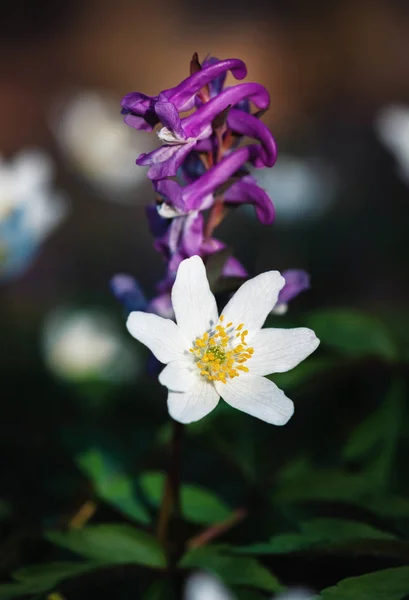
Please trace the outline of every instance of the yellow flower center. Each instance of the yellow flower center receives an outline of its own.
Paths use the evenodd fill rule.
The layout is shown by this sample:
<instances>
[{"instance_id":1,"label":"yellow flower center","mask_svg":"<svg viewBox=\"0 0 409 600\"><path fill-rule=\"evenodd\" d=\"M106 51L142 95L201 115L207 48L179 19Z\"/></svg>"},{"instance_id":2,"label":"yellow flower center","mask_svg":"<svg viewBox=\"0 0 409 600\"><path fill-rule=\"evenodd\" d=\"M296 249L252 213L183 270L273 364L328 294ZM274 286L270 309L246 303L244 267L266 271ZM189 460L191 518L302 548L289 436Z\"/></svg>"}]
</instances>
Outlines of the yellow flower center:
<instances>
[{"instance_id":1,"label":"yellow flower center","mask_svg":"<svg viewBox=\"0 0 409 600\"><path fill-rule=\"evenodd\" d=\"M240 372L248 372L249 370L245 364L253 355L254 349L248 346L246 340L248 333L244 328L243 322L234 328L232 321L225 326L222 324L225 316L221 315L217 326L209 332L205 332L202 337L197 337L190 351L193 355L197 366L202 376L211 381L220 381L226 384L226 378L233 378L239 376Z\"/></svg>"}]
</instances>

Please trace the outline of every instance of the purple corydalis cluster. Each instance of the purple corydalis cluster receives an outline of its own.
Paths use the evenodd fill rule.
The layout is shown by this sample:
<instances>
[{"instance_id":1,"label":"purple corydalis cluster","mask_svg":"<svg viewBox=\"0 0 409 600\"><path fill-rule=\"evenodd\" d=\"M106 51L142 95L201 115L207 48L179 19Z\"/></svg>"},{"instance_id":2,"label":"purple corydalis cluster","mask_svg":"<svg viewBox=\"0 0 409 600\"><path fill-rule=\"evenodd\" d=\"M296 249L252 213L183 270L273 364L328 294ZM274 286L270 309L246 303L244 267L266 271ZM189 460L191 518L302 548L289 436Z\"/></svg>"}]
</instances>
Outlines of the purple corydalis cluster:
<instances>
[{"instance_id":1,"label":"purple corydalis cluster","mask_svg":"<svg viewBox=\"0 0 409 600\"><path fill-rule=\"evenodd\" d=\"M196 53L190 64L191 75L175 87L165 90L153 97L136 92L127 94L121 102L125 123L138 130L149 131L160 124L157 134L163 145L149 153L143 153L135 160L138 165L149 167L147 175L152 181L157 197L157 205L148 207L147 212L150 228L155 240L155 247L166 259L168 271L164 280L158 286L159 295L148 305L148 309L166 316L170 309L170 292L178 266L182 260L196 254L205 259L225 249L227 245L213 237L214 230L233 207L243 204L252 204L261 223L270 224L274 219L274 208L271 200L250 173L248 166L256 168L272 167L276 160L276 146L270 130L259 119L269 106L270 98L266 89L258 83L238 83L229 87L224 86L229 71L237 81L247 76L246 66L241 60L208 58L200 64ZM222 273L226 277L247 277L246 269L233 257L226 259ZM253 138L255 143L240 145L245 138ZM121 296L119 288L115 294Z\"/></svg>"}]
</instances>

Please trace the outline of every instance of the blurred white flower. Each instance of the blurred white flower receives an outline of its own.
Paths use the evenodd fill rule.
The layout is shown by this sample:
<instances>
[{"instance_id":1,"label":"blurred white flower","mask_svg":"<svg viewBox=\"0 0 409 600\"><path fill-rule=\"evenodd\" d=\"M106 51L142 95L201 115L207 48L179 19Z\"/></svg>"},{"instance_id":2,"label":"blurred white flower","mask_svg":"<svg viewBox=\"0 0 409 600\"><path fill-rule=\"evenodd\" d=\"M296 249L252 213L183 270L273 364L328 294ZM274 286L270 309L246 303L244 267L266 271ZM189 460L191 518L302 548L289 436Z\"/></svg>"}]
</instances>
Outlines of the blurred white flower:
<instances>
[{"instance_id":1,"label":"blurred white flower","mask_svg":"<svg viewBox=\"0 0 409 600\"><path fill-rule=\"evenodd\" d=\"M409 184L409 108L402 106L390 106L383 109L379 112L375 121L375 130L380 140L393 154L397 162L399 175L406 184Z\"/></svg>"},{"instance_id":2,"label":"blurred white flower","mask_svg":"<svg viewBox=\"0 0 409 600\"><path fill-rule=\"evenodd\" d=\"M42 242L62 220L66 213L66 203L61 194L52 188L53 165L48 155L36 150L22 152L9 162L0 157L0 281L18 275L28 267Z\"/></svg>"},{"instance_id":3,"label":"blurred white flower","mask_svg":"<svg viewBox=\"0 0 409 600\"><path fill-rule=\"evenodd\" d=\"M233 595L230 592L219 580L208 574L199 572L192 575L188 579L185 587L184 600L235 600ZM314 594L304 588L293 588L274 596L274 600L308 600L312 599Z\"/></svg>"},{"instance_id":4,"label":"blurred white flower","mask_svg":"<svg viewBox=\"0 0 409 600\"><path fill-rule=\"evenodd\" d=\"M322 215L330 206L336 187L336 179L334 171L327 165L317 160L306 160L287 155L280 154L273 169L255 169L251 172L260 186L264 188L270 197L276 209L276 221L295 221L307 218L315 219Z\"/></svg>"},{"instance_id":5,"label":"blurred white flower","mask_svg":"<svg viewBox=\"0 0 409 600\"><path fill-rule=\"evenodd\" d=\"M66 380L82 381L91 379L95 380L117 382L133 380L141 369L141 363L132 346L119 330L116 324L108 314L99 310L73 310L60 308L48 315L43 326L43 350L46 363L54 374Z\"/></svg>"},{"instance_id":6,"label":"blurred white flower","mask_svg":"<svg viewBox=\"0 0 409 600\"><path fill-rule=\"evenodd\" d=\"M119 102L108 96L92 91L87 91L74 96L60 108L56 108L53 115L53 129L58 142L65 156L82 177L108 199L116 201L128 201L136 197L130 194L146 179L146 169L135 165L136 157L143 151L149 151L152 143L149 137L142 134L137 134L123 123Z\"/></svg>"},{"instance_id":7,"label":"blurred white flower","mask_svg":"<svg viewBox=\"0 0 409 600\"><path fill-rule=\"evenodd\" d=\"M215 578L205 573L195 573L187 581L185 589L184 600L234 600L234 598L226 588Z\"/></svg>"}]
</instances>

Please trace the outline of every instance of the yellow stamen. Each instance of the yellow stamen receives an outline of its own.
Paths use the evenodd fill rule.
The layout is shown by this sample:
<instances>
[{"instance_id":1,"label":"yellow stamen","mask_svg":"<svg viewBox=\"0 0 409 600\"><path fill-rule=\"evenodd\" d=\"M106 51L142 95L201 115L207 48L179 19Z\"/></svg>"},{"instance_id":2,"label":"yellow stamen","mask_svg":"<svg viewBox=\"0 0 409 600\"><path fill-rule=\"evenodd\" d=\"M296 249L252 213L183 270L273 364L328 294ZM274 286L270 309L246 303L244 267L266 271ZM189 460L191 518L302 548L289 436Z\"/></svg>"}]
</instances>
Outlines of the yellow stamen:
<instances>
[{"instance_id":1,"label":"yellow stamen","mask_svg":"<svg viewBox=\"0 0 409 600\"><path fill-rule=\"evenodd\" d=\"M231 337L226 330L233 326L233 322L229 322L226 326L221 325L225 316L221 315L219 320L219 324L215 326L214 330L205 332L202 336L195 339L193 346L190 350L193 356L201 375L210 381L219 381L226 383L227 378L233 378L239 376L241 372L249 372L249 368L244 365L252 356L254 352L254 348L248 348L245 339L248 334L248 330L243 330L245 324L241 323L235 328L235 336ZM234 345L239 337L239 343Z\"/></svg>"}]
</instances>

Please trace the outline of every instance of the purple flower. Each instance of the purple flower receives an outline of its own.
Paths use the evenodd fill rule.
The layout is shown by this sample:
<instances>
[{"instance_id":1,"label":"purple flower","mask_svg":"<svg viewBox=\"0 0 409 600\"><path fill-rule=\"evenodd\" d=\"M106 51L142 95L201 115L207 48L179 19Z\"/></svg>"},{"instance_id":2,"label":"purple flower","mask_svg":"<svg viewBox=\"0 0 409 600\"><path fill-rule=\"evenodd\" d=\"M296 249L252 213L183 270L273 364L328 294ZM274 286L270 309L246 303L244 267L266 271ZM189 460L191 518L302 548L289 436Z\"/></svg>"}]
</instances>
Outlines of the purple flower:
<instances>
[{"instance_id":1,"label":"purple flower","mask_svg":"<svg viewBox=\"0 0 409 600\"><path fill-rule=\"evenodd\" d=\"M186 215L192 211L205 210L212 205L219 188L224 184L249 161L254 163L259 157L261 150L258 145L249 145L232 152L193 182L183 187L173 180L165 179L154 182L155 191L163 197L165 205L169 211L169 215ZM232 185L224 194L224 200L227 205L250 203L254 205L258 217L263 224L270 224L274 218L274 208L271 200L265 191L257 185L256 181L249 174L236 181L232 181Z\"/></svg>"},{"instance_id":2,"label":"purple flower","mask_svg":"<svg viewBox=\"0 0 409 600\"><path fill-rule=\"evenodd\" d=\"M165 145L147 154L143 153L138 158L136 163L141 166L150 166L148 177L154 180L176 175L177 171L189 153L201 140L209 138L213 132L213 120L229 107L234 106L245 99L251 100L258 108L264 109L268 108L270 100L267 90L258 83L245 83L228 88L206 103L201 105L195 112L181 120L173 103L167 100L163 93L159 95L159 100L156 105L156 112L160 118L163 126L158 133L159 138ZM257 166L272 166L276 158L276 150L275 143L270 131L254 116L233 108L233 117L227 116L228 127L232 123L232 129L241 134L258 139L262 142L263 148Z\"/></svg>"},{"instance_id":3,"label":"purple flower","mask_svg":"<svg viewBox=\"0 0 409 600\"><path fill-rule=\"evenodd\" d=\"M282 275L285 279L285 284L279 294L277 303L273 310L274 314L284 314L287 310L289 302L301 292L310 288L310 278L308 273L303 270L292 269L282 272Z\"/></svg>"},{"instance_id":4,"label":"purple flower","mask_svg":"<svg viewBox=\"0 0 409 600\"><path fill-rule=\"evenodd\" d=\"M270 224L273 222L275 215L275 210L272 202L265 190L258 186L255 179L251 175L247 175L231 186L224 195L224 201L227 206L248 203L254 206L259 221L264 224Z\"/></svg>"},{"instance_id":5,"label":"purple flower","mask_svg":"<svg viewBox=\"0 0 409 600\"><path fill-rule=\"evenodd\" d=\"M241 80L247 75L247 70L244 62L238 59L226 59L215 62L209 63L198 71L181 82L178 86L165 90L158 96L151 97L137 92L130 93L123 97L121 102L122 112L125 116L125 123L139 130L151 131L156 124L161 120L161 116L157 113L157 106L159 102L159 113L161 113L160 97L165 98L173 105L178 113L193 108L195 103L195 98L201 89L217 78L230 71L236 79Z\"/></svg>"},{"instance_id":6,"label":"purple flower","mask_svg":"<svg viewBox=\"0 0 409 600\"><path fill-rule=\"evenodd\" d=\"M127 313L137 310L140 311L144 311L147 306L147 301L142 290L136 281L132 276L124 274L118 274L111 278L110 284L111 290L114 295L123 305Z\"/></svg>"}]
</instances>

